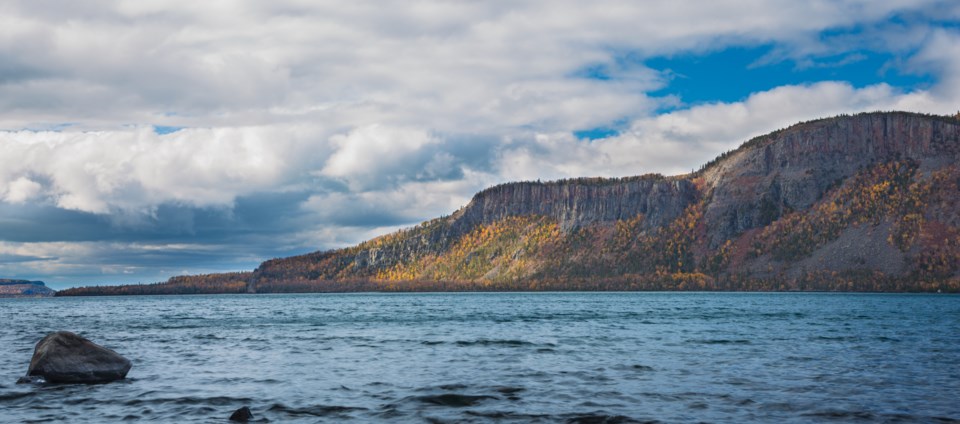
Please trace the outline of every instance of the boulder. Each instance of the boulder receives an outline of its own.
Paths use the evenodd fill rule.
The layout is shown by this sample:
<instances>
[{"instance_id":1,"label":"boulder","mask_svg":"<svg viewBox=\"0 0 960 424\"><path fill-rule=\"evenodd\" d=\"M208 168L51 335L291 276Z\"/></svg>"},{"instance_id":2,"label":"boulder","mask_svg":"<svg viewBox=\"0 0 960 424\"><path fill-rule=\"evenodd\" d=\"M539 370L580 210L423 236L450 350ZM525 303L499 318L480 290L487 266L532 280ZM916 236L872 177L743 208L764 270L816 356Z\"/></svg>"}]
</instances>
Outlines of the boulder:
<instances>
[{"instance_id":1,"label":"boulder","mask_svg":"<svg viewBox=\"0 0 960 424\"><path fill-rule=\"evenodd\" d=\"M246 406L245 406L233 412L233 413L229 418L230 421L239 422L249 422L253 417L251 410Z\"/></svg>"},{"instance_id":2,"label":"boulder","mask_svg":"<svg viewBox=\"0 0 960 424\"><path fill-rule=\"evenodd\" d=\"M87 384L104 383L125 378L132 365L130 361L112 350L105 348L71 332L62 331L49 334L37 343L26 377L41 377L49 383L83 383Z\"/></svg>"}]
</instances>

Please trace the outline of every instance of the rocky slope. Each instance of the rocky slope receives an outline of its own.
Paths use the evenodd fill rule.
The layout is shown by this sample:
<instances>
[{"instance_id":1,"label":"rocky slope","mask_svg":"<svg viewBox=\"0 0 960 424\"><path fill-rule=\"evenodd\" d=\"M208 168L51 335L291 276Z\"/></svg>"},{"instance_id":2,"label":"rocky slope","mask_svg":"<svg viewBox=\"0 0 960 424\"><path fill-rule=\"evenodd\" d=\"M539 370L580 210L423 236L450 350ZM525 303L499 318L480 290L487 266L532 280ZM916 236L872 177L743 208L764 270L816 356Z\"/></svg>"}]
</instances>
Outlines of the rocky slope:
<instances>
[{"instance_id":1,"label":"rocky slope","mask_svg":"<svg viewBox=\"0 0 960 424\"><path fill-rule=\"evenodd\" d=\"M902 160L918 162L923 173L954 164L960 153L960 127L955 119L900 113L872 113L805 123L755 139L705 170L703 174L713 198L706 210L706 221L711 230L714 242L732 237L748 229L769 224L786 210L804 210L816 203L828 190L867 167L880 163Z\"/></svg>"},{"instance_id":2,"label":"rocky slope","mask_svg":"<svg viewBox=\"0 0 960 424\"><path fill-rule=\"evenodd\" d=\"M232 274L230 282L242 278L248 291L428 290L651 289L748 290L960 290L960 118L893 112L860 114L806 122L756 138L708 163L697 173L673 177L653 175L615 179L598 178L504 184L479 192L470 203L451 215L348 248L267 261L251 274ZM165 286L185 283L196 277L179 277ZM83 288L65 294L94 293ZM218 276L201 276L215 282Z\"/></svg>"}]
</instances>

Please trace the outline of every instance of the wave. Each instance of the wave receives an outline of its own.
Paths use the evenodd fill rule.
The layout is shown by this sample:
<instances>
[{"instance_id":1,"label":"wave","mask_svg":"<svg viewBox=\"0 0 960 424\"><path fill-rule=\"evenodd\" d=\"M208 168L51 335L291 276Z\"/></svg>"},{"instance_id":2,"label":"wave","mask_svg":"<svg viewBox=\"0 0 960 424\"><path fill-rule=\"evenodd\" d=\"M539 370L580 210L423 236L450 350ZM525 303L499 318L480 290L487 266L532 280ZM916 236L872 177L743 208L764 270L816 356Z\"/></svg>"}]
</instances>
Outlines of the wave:
<instances>
[{"instance_id":1,"label":"wave","mask_svg":"<svg viewBox=\"0 0 960 424\"><path fill-rule=\"evenodd\" d=\"M275 403L266 410L271 412L284 414L290 416L314 416L318 417L341 416L356 411L364 411L368 410L367 408L335 405L316 405L304 407L289 407L280 403Z\"/></svg>"},{"instance_id":2,"label":"wave","mask_svg":"<svg viewBox=\"0 0 960 424\"><path fill-rule=\"evenodd\" d=\"M463 341L463 340L454 342L458 346L505 346L510 347L535 346L556 347L556 345L551 343L544 343L540 344L522 340L510 339L498 340L500 339L476 339L478 340Z\"/></svg>"}]
</instances>

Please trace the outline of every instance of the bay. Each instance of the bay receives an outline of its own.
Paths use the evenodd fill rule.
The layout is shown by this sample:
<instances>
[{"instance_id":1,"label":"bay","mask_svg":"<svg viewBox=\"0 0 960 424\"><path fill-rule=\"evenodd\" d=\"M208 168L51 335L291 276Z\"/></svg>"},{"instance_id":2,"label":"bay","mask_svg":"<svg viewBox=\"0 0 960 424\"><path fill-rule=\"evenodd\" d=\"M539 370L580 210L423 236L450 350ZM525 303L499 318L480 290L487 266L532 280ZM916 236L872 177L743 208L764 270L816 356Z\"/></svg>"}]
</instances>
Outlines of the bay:
<instances>
[{"instance_id":1,"label":"bay","mask_svg":"<svg viewBox=\"0 0 960 424\"><path fill-rule=\"evenodd\" d=\"M248 404L256 418L279 422L761 422L960 422L960 297L944 295L787 293L429 293L425 294L329 294L0 299L0 422L114 422L127 420L169 422L224 422L233 410ZM126 381L102 385L15 385L15 380L25 372L35 343L49 331L72 330L123 354L135 363Z\"/></svg>"}]
</instances>

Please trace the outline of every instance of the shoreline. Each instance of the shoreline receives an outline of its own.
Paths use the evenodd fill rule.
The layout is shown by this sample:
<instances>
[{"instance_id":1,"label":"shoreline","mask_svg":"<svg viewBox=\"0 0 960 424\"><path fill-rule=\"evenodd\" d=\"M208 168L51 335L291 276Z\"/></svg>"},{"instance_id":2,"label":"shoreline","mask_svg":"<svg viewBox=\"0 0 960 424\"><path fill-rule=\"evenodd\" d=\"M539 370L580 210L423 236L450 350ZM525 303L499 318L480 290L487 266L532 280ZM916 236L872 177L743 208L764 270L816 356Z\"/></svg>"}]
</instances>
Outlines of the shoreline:
<instances>
[{"instance_id":1,"label":"shoreline","mask_svg":"<svg viewBox=\"0 0 960 424\"><path fill-rule=\"evenodd\" d=\"M152 297L175 296L260 296L342 294L374 295L405 294L561 294L620 293L679 294L683 293L696 294L827 294L900 295L960 295L960 292L912 291L840 291L818 290L702 290L532 290L461 290L439 291L393 290L384 290L380 291L325 291L291 292L235 293L175 293L141 294L98 294L35 296L0 297L0 299L25 298L70 298L93 297Z\"/></svg>"}]
</instances>

